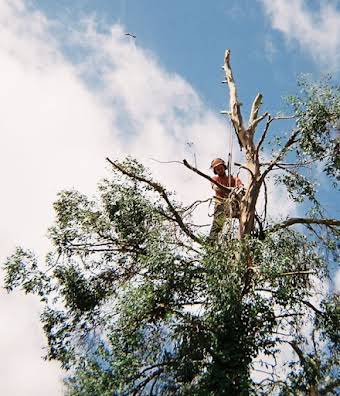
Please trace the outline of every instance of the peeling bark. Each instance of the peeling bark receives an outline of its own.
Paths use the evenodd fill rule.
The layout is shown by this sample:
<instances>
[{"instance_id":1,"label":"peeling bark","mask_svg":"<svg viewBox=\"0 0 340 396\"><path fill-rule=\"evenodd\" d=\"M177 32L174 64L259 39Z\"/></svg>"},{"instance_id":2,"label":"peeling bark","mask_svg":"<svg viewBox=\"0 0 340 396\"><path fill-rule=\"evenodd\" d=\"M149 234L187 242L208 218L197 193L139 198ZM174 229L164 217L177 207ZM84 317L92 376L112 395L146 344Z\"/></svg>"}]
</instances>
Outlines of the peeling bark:
<instances>
[{"instance_id":1,"label":"peeling bark","mask_svg":"<svg viewBox=\"0 0 340 396\"><path fill-rule=\"evenodd\" d=\"M262 96L259 92L253 102L249 118L248 128L243 125L243 120L240 103L238 99L236 84L234 79L230 62L230 50L226 50L223 69L224 69L229 90L230 102L230 114L231 120L240 143L240 149L245 148L246 166L250 173L248 188L240 204L240 217L238 238L241 239L250 234L254 229L255 213L255 209L262 182L260 169L259 154L256 146L254 142L254 136L257 126L268 114L267 112L258 118L258 115L262 101Z\"/></svg>"},{"instance_id":2,"label":"peeling bark","mask_svg":"<svg viewBox=\"0 0 340 396\"><path fill-rule=\"evenodd\" d=\"M226 80L229 88L230 98L230 114L231 120L238 138L241 150L242 150L242 147L245 147L245 130L243 125L243 121L241 111L241 105L238 100L237 89L230 64L230 51L229 49L225 51L224 65L223 68L225 72Z\"/></svg>"}]
</instances>

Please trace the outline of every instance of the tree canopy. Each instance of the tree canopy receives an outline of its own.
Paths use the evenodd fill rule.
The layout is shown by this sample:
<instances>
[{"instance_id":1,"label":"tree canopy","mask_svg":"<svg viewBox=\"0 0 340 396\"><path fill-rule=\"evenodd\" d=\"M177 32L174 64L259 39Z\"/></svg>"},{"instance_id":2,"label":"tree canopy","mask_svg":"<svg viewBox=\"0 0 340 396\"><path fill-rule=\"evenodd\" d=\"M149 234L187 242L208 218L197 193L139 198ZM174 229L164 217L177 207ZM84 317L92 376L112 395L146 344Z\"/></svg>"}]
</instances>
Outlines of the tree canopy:
<instances>
[{"instance_id":1,"label":"tree canopy","mask_svg":"<svg viewBox=\"0 0 340 396\"><path fill-rule=\"evenodd\" d=\"M325 175L336 189L340 178L339 134L340 90L329 78L317 84L302 80L299 94L289 98L291 114L273 116L268 113L258 115L263 97L259 94L255 99L245 127L227 50L224 67L230 94L230 117L245 157L244 167L250 176L241 205L237 237L226 236L214 244L194 221L192 215L198 202L185 207L136 160L110 161L113 176L99 183L97 199L91 199L75 190L60 192L54 205L56 219L48 234L55 248L46 257L45 267L41 266L33 252L18 248L5 264L6 275L5 286L9 291L18 286L28 293L38 294L45 307L40 319L48 340L47 358L57 360L71 373L66 380L68 395L276 395L335 395L340 384L338 377L339 327L338 296L325 286L329 280L330 263L337 259L340 220L326 217L324 206L313 183ZM273 176L306 211L305 216L277 220L256 213L260 189L266 189L266 179ZM262 154L271 125L289 119L290 130L271 139L272 158L264 163ZM210 178L184 160L184 165L205 178ZM291 358L282 363L282 351L291 352ZM263 124L262 134L255 131Z\"/></svg>"}]
</instances>

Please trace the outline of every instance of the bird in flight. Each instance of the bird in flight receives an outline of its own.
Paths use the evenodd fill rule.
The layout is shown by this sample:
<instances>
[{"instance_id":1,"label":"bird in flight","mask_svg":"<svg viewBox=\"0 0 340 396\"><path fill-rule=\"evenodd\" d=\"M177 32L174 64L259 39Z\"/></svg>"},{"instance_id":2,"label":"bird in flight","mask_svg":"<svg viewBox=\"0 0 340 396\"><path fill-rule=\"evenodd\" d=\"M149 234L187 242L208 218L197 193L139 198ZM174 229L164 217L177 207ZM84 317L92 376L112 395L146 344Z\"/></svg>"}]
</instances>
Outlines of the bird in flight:
<instances>
[{"instance_id":1,"label":"bird in flight","mask_svg":"<svg viewBox=\"0 0 340 396\"><path fill-rule=\"evenodd\" d=\"M125 33L126 36L129 36L135 39L136 37L137 36L131 33Z\"/></svg>"}]
</instances>

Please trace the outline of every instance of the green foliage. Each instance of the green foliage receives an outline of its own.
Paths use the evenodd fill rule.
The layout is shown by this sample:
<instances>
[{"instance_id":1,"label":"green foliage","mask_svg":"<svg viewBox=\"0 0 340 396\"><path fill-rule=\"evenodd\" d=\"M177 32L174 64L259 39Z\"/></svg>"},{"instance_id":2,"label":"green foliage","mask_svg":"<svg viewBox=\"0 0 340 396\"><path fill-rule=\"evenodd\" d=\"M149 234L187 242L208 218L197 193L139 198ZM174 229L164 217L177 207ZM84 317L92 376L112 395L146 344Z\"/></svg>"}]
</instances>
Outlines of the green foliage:
<instances>
[{"instance_id":1,"label":"green foliage","mask_svg":"<svg viewBox=\"0 0 340 396\"><path fill-rule=\"evenodd\" d=\"M249 235L241 240L228 239L214 245L192 224L188 211L137 162L129 158L123 162L114 164L112 178L100 182L98 196L92 200L77 191L62 191L54 205L57 220L48 233L54 248L46 260L46 271L41 271L33 253L19 248L5 263L5 287L9 290L20 286L25 292L38 294L45 305L41 319L48 342L47 359L57 359L70 372L66 382L68 396L97 395L245 395L306 395L313 387L322 392L334 391L339 338L339 319L338 302L331 293L316 294L316 286L327 283L328 276L327 261L318 243L295 229L268 227L261 239ZM323 158L324 172L339 180L339 165L333 127L339 116L339 91L302 84L305 96L290 99L297 115L298 145L295 155L298 162ZM314 203L315 213L320 213L321 208L315 197L313 182L307 175L293 170L282 176L278 181L285 184L293 198L300 202L305 196ZM285 381L280 380L281 370L277 357L282 348L289 348L293 354ZM327 249L336 250L336 232L332 232L324 244ZM263 380L256 377L257 370L268 372Z\"/></svg>"},{"instance_id":2,"label":"green foliage","mask_svg":"<svg viewBox=\"0 0 340 396\"><path fill-rule=\"evenodd\" d=\"M27 293L34 293L39 295L42 300L46 302L46 297L51 291L50 280L46 273L40 270L39 271L37 258L32 251L22 249L21 247L18 247L13 255L6 260L5 265L6 270L5 279L5 288L10 291L19 286ZM49 260L50 256L46 258Z\"/></svg>"},{"instance_id":3,"label":"green foliage","mask_svg":"<svg viewBox=\"0 0 340 396\"><path fill-rule=\"evenodd\" d=\"M250 237L242 241L228 240L219 246L207 244L204 235L200 237L201 243L194 242L171 218L168 207L144 183L133 181L117 173L112 180L104 180L99 187L100 195L98 201L90 201L83 195L74 191L61 192L55 205L56 221L49 234L55 248L55 254L50 255L49 276L42 275L32 254L19 249L6 263L6 288L11 289L19 284L28 292L39 293L47 305L41 318L49 344L47 358L59 360L65 368L73 368L75 373L67 379L69 395L142 394L152 394L223 395L248 395L259 390L250 375L252 364L260 352L268 356L274 356L283 341L276 333L279 328L289 329L298 339L304 322L299 314L308 308L303 301L309 301L313 293L308 272L315 272L321 280L327 275L325 263L317 254L316 246L300 233L286 230L270 234L262 241ZM324 335L332 344L337 341L336 322L333 318L334 305L329 299L318 319L318 326L324 329ZM249 254L254 265L254 273L248 270ZM178 212L185 211L176 203L172 203ZM122 164L126 170L131 171L130 162ZM298 381L299 376L290 380L292 384Z\"/></svg>"},{"instance_id":4,"label":"green foliage","mask_svg":"<svg viewBox=\"0 0 340 396\"><path fill-rule=\"evenodd\" d=\"M333 186L337 189L340 178L340 132L339 128L340 116L340 87L332 84L332 79L328 77L319 82L311 81L306 75L299 79L299 95L287 97L287 101L295 117L295 125L291 132L275 136L272 143L272 148L274 157L279 152L283 153L282 158L286 158L290 164L286 166L279 162L275 169L282 171L276 178L276 183L285 185L290 196L295 202L302 202L306 199L312 203L314 208L320 209L317 187L323 174L327 175ZM291 144L285 146L292 136Z\"/></svg>"},{"instance_id":5,"label":"green foliage","mask_svg":"<svg viewBox=\"0 0 340 396\"><path fill-rule=\"evenodd\" d=\"M332 85L332 81L330 77L325 78L320 82L311 82L305 77L300 79L299 84L301 93L299 96L291 97L290 101L297 117L297 127L301 133L299 141L299 147L297 151L297 156L308 156L310 159L323 160L325 173L339 181L340 177L339 136L340 95L340 87L336 85Z\"/></svg>"}]
</instances>

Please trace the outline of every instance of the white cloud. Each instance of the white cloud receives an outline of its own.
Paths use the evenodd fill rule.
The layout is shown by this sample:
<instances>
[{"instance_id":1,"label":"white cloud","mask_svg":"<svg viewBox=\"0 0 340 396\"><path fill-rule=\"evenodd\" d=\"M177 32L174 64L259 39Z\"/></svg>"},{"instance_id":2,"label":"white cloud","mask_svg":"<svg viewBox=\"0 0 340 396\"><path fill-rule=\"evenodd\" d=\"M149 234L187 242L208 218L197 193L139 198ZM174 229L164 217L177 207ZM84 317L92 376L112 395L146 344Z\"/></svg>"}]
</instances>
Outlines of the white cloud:
<instances>
[{"instance_id":1,"label":"white cloud","mask_svg":"<svg viewBox=\"0 0 340 396\"><path fill-rule=\"evenodd\" d=\"M290 43L297 42L301 48L309 52L316 62L321 62L321 66L329 68L337 71L339 67L340 53L340 12L336 7L335 3L328 0L318 1L319 7L318 11L312 10L308 8L308 2L304 0L261 0L262 3L274 29L279 30Z\"/></svg>"},{"instance_id":2,"label":"white cloud","mask_svg":"<svg viewBox=\"0 0 340 396\"><path fill-rule=\"evenodd\" d=\"M63 373L60 369L58 363L46 363L42 358L44 352L42 349L44 345L42 331L38 321L38 314L39 306L35 298L28 296L23 297L21 293L16 292L10 295L0 294L1 301L0 340L0 348L1 352L0 365L0 391L1 395L12 396L26 395L31 396L62 395L62 383Z\"/></svg>"},{"instance_id":3,"label":"white cloud","mask_svg":"<svg viewBox=\"0 0 340 396\"><path fill-rule=\"evenodd\" d=\"M225 124L212 113L204 108L200 99L191 86L178 76L167 74L151 55L135 47L125 39L122 28L116 26L107 35L99 34L87 23L87 30L74 34L86 51L83 64L75 66L62 55L58 41L49 33L50 23L43 15L26 11L24 1L1 1L0 10L0 61L3 69L0 76L1 134L0 164L2 171L2 193L0 197L0 233L1 243L0 258L2 262L17 243L41 252L47 251L46 229L53 219L51 204L60 188L74 187L86 192L93 192L98 178L104 176L105 155L115 158L130 154L146 160L150 156L163 160L184 158L185 143L188 139L197 143L200 165L207 168L211 156L224 154L218 138L225 132ZM0 394L33 396L47 394L52 396L60 394L60 378L62 374L57 365L42 361L44 339L38 323L39 306L36 300L17 294L9 296L1 289L0 309L1 313L1 373ZM156 169L157 176L167 184L185 190L188 198L211 193L209 186L182 168L148 162ZM85 83L91 79L92 87Z\"/></svg>"},{"instance_id":4,"label":"white cloud","mask_svg":"<svg viewBox=\"0 0 340 396\"><path fill-rule=\"evenodd\" d=\"M178 75L168 73L150 53L137 47L125 37L123 28L115 25L106 34L98 33L96 26L89 21L80 29L63 35L63 41L50 33L50 28L59 29L39 12L28 11L23 0L3 0L0 4L0 60L2 71L0 75L1 140L0 167L2 171L2 193L0 197L0 261L10 254L14 246L19 244L39 252L47 252L48 243L45 237L46 230L53 220L51 205L58 191L64 188L74 187L86 193L92 193L99 178L104 176L105 157L120 158L128 154L135 156L152 168L156 178L179 192L179 199L186 201L209 197L211 193L209 184L179 165L163 165L150 161L150 157L162 160L180 160L188 156L187 142L193 142L199 167L207 172L211 157L226 156L227 129L225 122L204 106L199 96L189 84ZM41 346L45 343L37 319L39 306L35 299L24 297L20 294L7 295L0 289L1 341L0 376L6 374L6 381L0 379L0 394L33 396L47 394L54 396L60 394L60 377L62 373L55 364L41 361ZM61 45L66 44L78 51L83 51L83 63L75 65L62 54ZM200 212L201 219L207 219L206 208ZM240 156L235 149L234 160L239 162ZM17 381L19 371L25 380Z\"/></svg>"}]
</instances>

